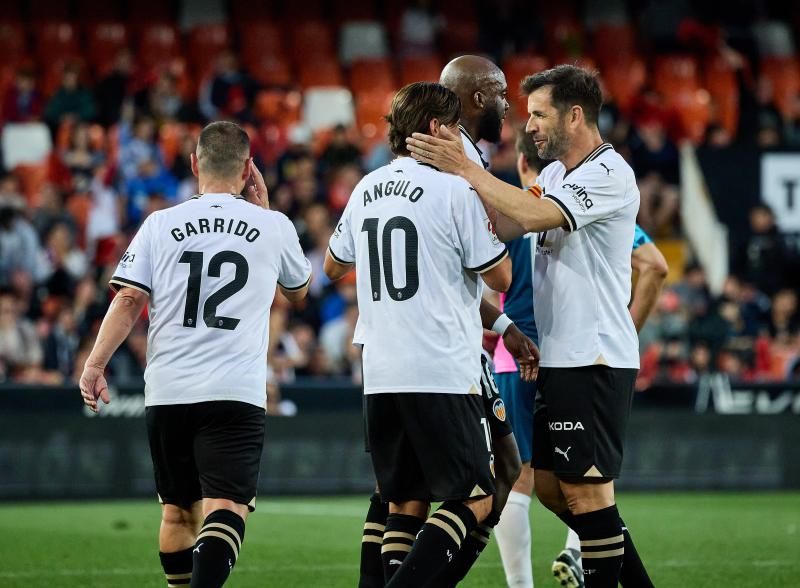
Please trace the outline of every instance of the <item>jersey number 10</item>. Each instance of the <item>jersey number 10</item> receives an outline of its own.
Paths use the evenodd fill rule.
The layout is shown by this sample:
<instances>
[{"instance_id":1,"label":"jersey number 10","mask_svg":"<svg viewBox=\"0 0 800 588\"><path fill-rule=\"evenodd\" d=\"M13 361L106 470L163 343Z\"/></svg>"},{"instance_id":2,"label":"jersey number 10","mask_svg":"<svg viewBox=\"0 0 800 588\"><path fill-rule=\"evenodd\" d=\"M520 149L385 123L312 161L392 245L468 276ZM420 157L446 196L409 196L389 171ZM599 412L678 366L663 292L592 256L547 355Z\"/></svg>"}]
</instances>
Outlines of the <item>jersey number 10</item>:
<instances>
[{"instance_id":1,"label":"jersey number 10","mask_svg":"<svg viewBox=\"0 0 800 588\"><path fill-rule=\"evenodd\" d=\"M203 318L206 325L211 328L217 328L225 330L234 330L241 319L222 316L217 316L216 312L219 305L243 288L246 284L249 274L249 267L246 259L239 253L227 250L215 254L211 259L208 266L208 276L213 277L220 277L222 264L231 263L235 265L235 272L234 279L211 294L207 299L203 307ZM203 252L184 251L180 258L178 263L189 263L189 273L183 323L183 327L196 328L203 266Z\"/></svg>"},{"instance_id":2,"label":"jersey number 10","mask_svg":"<svg viewBox=\"0 0 800 588\"><path fill-rule=\"evenodd\" d=\"M408 300L416 294L419 286L418 261L418 236L416 228L412 221L406 217L397 216L388 220L383 229L382 236L382 253L383 271L385 276L386 288L391 298L396 301ZM362 227L362 232L367 232L370 278L373 301L379 301L381 297L381 260L378 250L378 218L365 218ZM394 230L402 230L405 234L405 263L406 283L403 288L397 288L394 283L392 245L392 234Z\"/></svg>"}]
</instances>

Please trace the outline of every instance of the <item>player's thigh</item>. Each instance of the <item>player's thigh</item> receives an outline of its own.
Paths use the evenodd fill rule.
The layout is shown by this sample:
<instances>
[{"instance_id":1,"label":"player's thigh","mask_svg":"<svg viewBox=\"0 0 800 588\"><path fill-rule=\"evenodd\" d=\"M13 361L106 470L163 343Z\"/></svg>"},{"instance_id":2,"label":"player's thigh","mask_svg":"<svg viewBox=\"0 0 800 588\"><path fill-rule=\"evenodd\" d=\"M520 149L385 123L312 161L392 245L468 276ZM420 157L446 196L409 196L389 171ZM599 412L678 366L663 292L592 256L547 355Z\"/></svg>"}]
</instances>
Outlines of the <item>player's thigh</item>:
<instances>
[{"instance_id":1,"label":"player's thigh","mask_svg":"<svg viewBox=\"0 0 800 588\"><path fill-rule=\"evenodd\" d=\"M518 372L495 374L495 379L499 393L504 402L507 416L515 436L522 462L530 462L532 457L532 445L534 404L536 393L536 382L523 382L520 378Z\"/></svg>"},{"instance_id":2,"label":"player's thigh","mask_svg":"<svg viewBox=\"0 0 800 588\"><path fill-rule=\"evenodd\" d=\"M195 456L204 500L209 499L229 500L240 505L247 505L251 511L255 509L258 481L265 429L265 412L263 408L248 403L235 401L215 401L195 404L194 416L197 430L195 441Z\"/></svg>"},{"instance_id":3,"label":"player's thigh","mask_svg":"<svg viewBox=\"0 0 800 588\"><path fill-rule=\"evenodd\" d=\"M365 394L365 419L370 456L380 495L383 500L397 504L412 501L428 502L430 494L414 447L410 440L409 433L400 413L406 394L391 393L387 394Z\"/></svg>"},{"instance_id":4,"label":"player's thigh","mask_svg":"<svg viewBox=\"0 0 800 588\"><path fill-rule=\"evenodd\" d=\"M597 365L574 368L552 368L551 384L552 389L549 397L547 431L551 439L553 450L554 470L559 477L567 480L584 478L601 479L618 478L622 463L624 440L630 413L636 370L613 368Z\"/></svg>"},{"instance_id":5,"label":"player's thigh","mask_svg":"<svg viewBox=\"0 0 800 588\"><path fill-rule=\"evenodd\" d=\"M195 428L190 415L191 405L177 405L147 406L145 413L148 439L153 466L157 493L160 503L174 505L185 510L191 509L193 504L200 500L202 495L197 467L194 455Z\"/></svg>"},{"instance_id":6,"label":"player's thigh","mask_svg":"<svg viewBox=\"0 0 800 588\"><path fill-rule=\"evenodd\" d=\"M532 425L530 430L531 440L531 466L536 470L547 470L552 471L554 467L553 456L554 450L551 438L548 431L549 411L548 398L551 393L557 393L551 384L553 380L551 368L541 367L539 372L535 394L532 418Z\"/></svg>"},{"instance_id":7,"label":"player's thigh","mask_svg":"<svg viewBox=\"0 0 800 588\"><path fill-rule=\"evenodd\" d=\"M410 438L427 482L430 488L432 501L459 500L494 494L493 456L489 426L481 396L474 394L432 394L410 394L402 408L402 417L410 432Z\"/></svg>"}]
</instances>

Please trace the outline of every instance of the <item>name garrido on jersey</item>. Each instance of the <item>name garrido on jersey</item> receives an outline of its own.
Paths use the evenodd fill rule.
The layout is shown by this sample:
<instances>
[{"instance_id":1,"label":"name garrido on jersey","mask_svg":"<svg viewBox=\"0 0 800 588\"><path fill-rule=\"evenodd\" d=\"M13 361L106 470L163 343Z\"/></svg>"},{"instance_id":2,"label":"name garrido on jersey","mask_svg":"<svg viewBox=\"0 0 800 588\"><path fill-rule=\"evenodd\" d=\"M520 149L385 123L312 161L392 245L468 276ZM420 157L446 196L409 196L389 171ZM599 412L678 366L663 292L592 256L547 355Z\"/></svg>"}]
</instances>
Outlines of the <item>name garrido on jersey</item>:
<instances>
[{"instance_id":1,"label":"name garrido on jersey","mask_svg":"<svg viewBox=\"0 0 800 588\"><path fill-rule=\"evenodd\" d=\"M391 180L384 183L379 183L374 185L371 192L368 190L364 190L364 206L386 196L399 196L407 199L413 203L417 202L424 193L423 189L417 185L410 193L408 192L411 182L410 180L401 180L397 181Z\"/></svg>"},{"instance_id":2,"label":"name garrido on jersey","mask_svg":"<svg viewBox=\"0 0 800 588\"><path fill-rule=\"evenodd\" d=\"M246 221L240 220L234 225L237 219L229 219L226 225L226 219L220 218L214 218L213 222L206 218L200 218L195 221L189 221L185 222L183 227L175 227L170 230L170 235L178 242L182 241L186 238L196 235L210 233L226 233L244 237L246 241L253 243L260 235L260 230L254 227L251 229Z\"/></svg>"}]
</instances>

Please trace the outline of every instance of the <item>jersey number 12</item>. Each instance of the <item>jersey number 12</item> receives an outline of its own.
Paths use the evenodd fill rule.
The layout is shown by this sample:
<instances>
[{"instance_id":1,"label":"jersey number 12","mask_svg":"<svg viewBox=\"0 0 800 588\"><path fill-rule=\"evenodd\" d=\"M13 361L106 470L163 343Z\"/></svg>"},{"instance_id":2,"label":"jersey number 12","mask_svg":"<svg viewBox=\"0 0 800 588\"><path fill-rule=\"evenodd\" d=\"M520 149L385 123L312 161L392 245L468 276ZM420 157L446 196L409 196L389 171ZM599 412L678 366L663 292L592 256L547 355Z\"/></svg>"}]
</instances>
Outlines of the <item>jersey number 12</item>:
<instances>
[{"instance_id":1,"label":"jersey number 12","mask_svg":"<svg viewBox=\"0 0 800 588\"><path fill-rule=\"evenodd\" d=\"M382 231L382 262L387 291L392 299L398 301L407 300L416 294L419 286L418 261L418 236L416 228L412 221L406 217L397 216L388 220ZM378 218L365 218L362 227L362 232L367 232L370 278L373 301L379 301L381 297L381 258L378 251ZM406 283L403 288L396 288L394 281L392 246L392 234L394 230L402 230L405 234L405 263Z\"/></svg>"},{"instance_id":2,"label":"jersey number 12","mask_svg":"<svg viewBox=\"0 0 800 588\"><path fill-rule=\"evenodd\" d=\"M210 260L207 271L210 277L220 277L222 264L231 263L235 265L235 272L234 279L209 295L203 307L203 320L208 327L226 330L234 330L241 319L222 316L217 316L216 312L219 305L243 288L247 282L249 271L247 260L240 253L225 250L216 254ZM196 328L203 266L203 252L184 251L178 262L189 264L189 276L187 282L187 289L183 323L183 327Z\"/></svg>"}]
</instances>

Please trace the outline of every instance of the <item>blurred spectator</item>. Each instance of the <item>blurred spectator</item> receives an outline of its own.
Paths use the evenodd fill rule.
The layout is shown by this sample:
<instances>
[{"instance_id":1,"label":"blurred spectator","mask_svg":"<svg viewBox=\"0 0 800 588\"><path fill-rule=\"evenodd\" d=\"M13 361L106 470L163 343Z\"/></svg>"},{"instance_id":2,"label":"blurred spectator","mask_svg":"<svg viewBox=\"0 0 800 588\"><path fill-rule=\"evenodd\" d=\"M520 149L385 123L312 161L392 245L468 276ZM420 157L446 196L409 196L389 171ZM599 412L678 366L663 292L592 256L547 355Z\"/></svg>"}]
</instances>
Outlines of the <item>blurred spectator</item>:
<instances>
[{"instance_id":1,"label":"blurred spectator","mask_svg":"<svg viewBox=\"0 0 800 588\"><path fill-rule=\"evenodd\" d=\"M39 121L43 111L43 103L41 95L36 87L36 80L34 71L27 67L23 67L17 73L13 84L7 89L3 98L1 119L5 122L17 123Z\"/></svg>"},{"instance_id":2,"label":"blurred spectator","mask_svg":"<svg viewBox=\"0 0 800 588\"><path fill-rule=\"evenodd\" d=\"M772 300L772 304L768 326L770 336L778 343L785 344L791 343L792 339L798 334L798 328L800 328L800 321L798 315L798 299L796 291L789 289L784 289L776 292Z\"/></svg>"},{"instance_id":3,"label":"blurred spectator","mask_svg":"<svg viewBox=\"0 0 800 588\"><path fill-rule=\"evenodd\" d=\"M41 345L35 327L32 322L22 316L20 299L12 290L1 290L0 295L0 375L6 379L13 378L23 378L28 379L38 371L41 367L43 357Z\"/></svg>"},{"instance_id":4,"label":"blurred spectator","mask_svg":"<svg viewBox=\"0 0 800 588\"><path fill-rule=\"evenodd\" d=\"M763 292L770 296L787 284L787 278L794 266L794 260L775 222L774 214L769 206L765 204L760 204L751 209L749 214L750 234L739 250L735 253L732 266L734 273L740 275L747 281L752 283Z\"/></svg>"},{"instance_id":5,"label":"blurred spectator","mask_svg":"<svg viewBox=\"0 0 800 588\"><path fill-rule=\"evenodd\" d=\"M154 119L157 124L175 121L187 121L191 118L189 112L177 87L177 80L173 74L165 71L160 73L153 84L136 95L136 103L140 113Z\"/></svg>"},{"instance_id":6,"label":"blurred spectator","mask_svg":"<svg viewBox=\"0 0 800 588\"><path fill-rule=\"evenodd\" d=\"M422 56L428 56L436 53L436 42L439 31L444 25L444 18L438 14L430 0L414 0L405 9L401 17L400 30L400 45L403 57Z\"/></svg>"},{"instance_id":7,"label":"blurred spectator","mask_svg":"<svg viewBox=\"0 0 800 588\"><path fill-rule=\"evenodd\" d=\"M96 167L104 162L106 156L103 152L94 150L91 145L89 132L90 126L85 123L78 123L71 129L69 146L60 153L61 160L70 172L74 189L78 192L88 192Z\"/></svg>"},{"instance_id":8,"label":"blurred spectator","mask_svg":"<svg viewBox=\"0 0 800 588\"><path fill-rule=\"evenodd\" d=\"M128 49L122 49L115 57L113 68L95 87L95 96L98 107L98 121L105 126L115 124L120 120L124 101L131 95L133 64L131 53Z\"/></svg>"},{"instance_id":9,"label":"blurred spectator","mask_svg":"<svg viewBox=\"0 0 800 588\"><path fill-rule=\"evenodd\" d=\"M58 375L62 382L71 378L80 340L74 313L71 307L67 306L60 310L56 321L44 342L44 357L43 368Z\"/></svg>"},{"instance_id":10,"label":"blurred spectator","mask_svg":"<svg viewBox=\"0 0 800 588\"><path fill-rule=\"evenodd\" d=\"M96 111L94 102L91 92L79 84L80 68L75 64L66 64L63 71L61 83L57 91L47 103L44 114L45 120L54 131L65 120L91 121L95 117Z\"/></svg>"},{"instance_id":11,"label":"blurred spectator","mask_svg":"<svg viewBox=\"0 0 800 588\"><path fill-rule=\"evenodd\" d=\"M53 226L57 223L64 223L70 226L71 229L75 229L75 221L65 209L63 194L59 188L51 182L47 182L40 188L38 206L33 212L32 219L32 223L39 237L40 242L43 242Z\"/></svg>"},{"instance_id":12,"label":"blurred spectator","mask_svg":"<svg viewBox=\"0 0 800 588\"><path fill-rule=\"evenodd\" d=\"M692 373L692 379L697 380L713 371L712 358L711 351L707 343L703 341L698 341L693 344L690 352L689 363Z\"/></svg>"},{"instance_id":13,"label":"blurred spectator","mask_svg":"<svg viewBox=\"0 0 800 588\"><path fill-rule=\"evenodd\" d=\"M177 182L165 165L162 153L156 141L156 129L153 119L142 115L136 120L132 130L126 120L120 127L120 169L127 198L127 225L136 225L151 211L175 199L177 192Z\"/></svg>"},{"instance_id":14,"label":"blurred spectator","mask_svg":"<svg viewBox=\"0 0 800 588\"><path fill-rule=\"evenodd\" d=\"M654 116L639 121L629 141L633 167L636 175L641 197L638 222L645 230L654 235L672 235L679 205L679 160L677 148L668 137L663 121Z\"/></svg>"},{"instance_id":15,"label":"blurred spectator","mask_svg":"<svg viewBox=\"0 0 800 588\"><path fill-rule=\"evenodd\" d=\"M234 119L240 122L248 122L252 120L251 108L258 85L240 68L237 56L231 50L225 50L217 57L215 73L201 88L199 105L202 114L209 121L221 119Z\"/></svg>"},{"instance_id":16,"label":"blurred spectator","mask_svg":"<svg viewBox=\"0 0 800 588\"><path fill-rule=\"evenodd\" d=\"M180 202L187 200L198 193L198 188L197 179L194 175L191 168L191 156L195 151L197 142L197 138L189 132L185 132L181 139L179 152L173 163L171 172L178 182L177 195L177 201Z\"/></svg>"},{"instance_id":17,"label":"blurred spectator","mask_svg":"<svg viewBox=\"0 0 800 588\"><path fill-rule=\"evenodd\" d=\"M13 287L21 296L30 295L33 286L44 278L46 270L43 261L43 253L35 230L23 214L25 203L20 195L0 191L0 288Z\"/></svg>"},{"instance_id":18,"label":"blurred spectator","mask_svg":"<svg viewBox=\"0 0 800 588\"><path fill-rule=\"evenodd\" d=\"M349 139L346 127L340 124L334 128L330 141L322 153L319 159L321 170L323 174L333 169L349 165L361 166L361 152L358 146Z\"/></svg>"},{"instance_id":19,"label":"blurred spectator","mask_svg":"<svg viewBox=\"0 0 800 588\"><path fill-rule=\"evenodd\" d=\"M320 331L319 340L327 358L330 372L336 374L347 373L349 366L347 349L352 343L352 335L358 316L358 306L350 302L342 315L324 324Z\"/></svg>"},{"instance_id":20,"label":"blurred spectator","mask_svg":"<svg viewBox=\"0 0 800 588\"><path fill-rule=\"evenodd\" d=\"M76 247L72 226L58 221L50 228L45 241L45 249L48 267L48 282L57 281L65 285L59 289L58 294L70 295L74 289L75 284L88 270L88 260L84 252Z\"/></svg>"}]
</instances>

